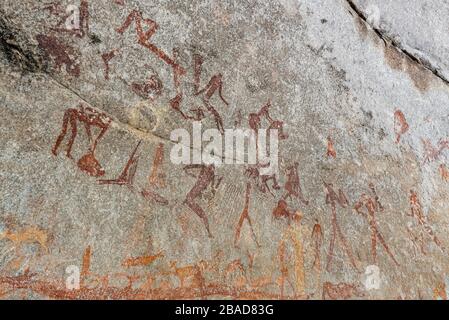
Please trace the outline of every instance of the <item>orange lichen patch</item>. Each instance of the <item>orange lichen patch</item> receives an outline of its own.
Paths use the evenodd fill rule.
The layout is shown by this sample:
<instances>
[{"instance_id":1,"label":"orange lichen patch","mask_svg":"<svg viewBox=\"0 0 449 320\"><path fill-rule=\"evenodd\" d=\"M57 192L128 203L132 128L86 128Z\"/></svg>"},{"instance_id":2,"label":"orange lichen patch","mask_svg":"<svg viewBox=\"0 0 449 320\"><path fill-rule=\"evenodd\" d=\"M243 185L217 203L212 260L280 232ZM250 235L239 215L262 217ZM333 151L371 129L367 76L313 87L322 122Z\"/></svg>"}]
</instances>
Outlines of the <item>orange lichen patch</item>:
<instances>
[{"instance_id":1,"label":"orange lichen patch","mask_svg":"<svg viewBox=\"0 0 449 320\"><path fill-rule=\"evenodd\" d=\"M17 232L7 231L0 233L0 240L5 239L12 241L16 249L20 248L24 244L37 243L48 253L48 235L45 231L38 228L39 227L31 226L33 227L28 227L22 230Z\"/></svg>"},{"instance_id":2,"label":"orange lichen patch","mask_svg":"<svg viewBox=\"0 0 449 320\"><path fill-rule=\"evenodd\" d=\"M399 143L402 135L408 131L409 127L409 126L402 111L400 110L396 110L394 114L394 129L396 136L396 143Z\"/></svg>"},{"instance_id":3,"label":"orange lichen patch","mask_svg":"<svg viewBox=\"0 0 449 320\"><path fill-rule=\"evenodd\" d=\"M144 256L133 258L129 258L125 260L122 264L122 266L129 268L130 267L143 266L147 266L154 262L156 260L163 257L164 256L162 252L157 253L159 254L154 255Z\"/></svg>"},{"instance_id":4,"label":"orange lichen patch","mask_svg":"<svg viewBox=\"0 0 449 320\"><path fill-rule=\"evenodd\" d=\"M449 182L449 171L445 164L441 164L439 168L439 171L443 180L446 182Z\"/></svg>"},{"instance_id":5,"label":"orange lichen patch","mask_svg":"<svg viewBox=\"0 0 449 320\"><path fill-rule=\"evenodd\" d=\"M337 158L336 157L336 153L333 142L330 136L329 138L328 136L327 141L327 157Z\"/></svg>"},{"instance_id":6,"label":"orange lichen patch","mask_svg":"<svg viewBox=\"0 0 449 320\"><path fill-rule=\"evenodd\" d=\"M448 300L445 283L440 283L433 291L434 294L433 297L436 300Z\"/></svg>"}]
</instances>

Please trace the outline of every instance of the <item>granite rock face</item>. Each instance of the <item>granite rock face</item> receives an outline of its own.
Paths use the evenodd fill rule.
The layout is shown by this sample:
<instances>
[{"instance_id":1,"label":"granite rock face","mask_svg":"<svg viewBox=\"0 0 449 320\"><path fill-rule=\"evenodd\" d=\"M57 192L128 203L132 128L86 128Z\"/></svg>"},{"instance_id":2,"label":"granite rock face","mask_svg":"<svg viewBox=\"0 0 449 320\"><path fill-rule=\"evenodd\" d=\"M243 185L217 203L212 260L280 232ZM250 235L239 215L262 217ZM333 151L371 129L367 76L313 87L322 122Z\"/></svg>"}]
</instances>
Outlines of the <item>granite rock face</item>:
<instances>
[{"instance_id":1,"label":"granite rock face","mask_svg":"<svg viewBox=\"0 0 449 320\"><path fill-rule=\"evenodd\" d=\"M0 298L66 299L446 299L449 291L449 49L449 4L446 0L418 1L337 0L219 1L146 1L140 0L20 1L2 0L0 10L0 201ZM279 132L279 174L263 175L260 167L236 163L217 166L175 164L170 156L177 143L172 137L173 130L185 128L189 133L198 120L204 129L273 128ZM193 152L198 146L193 143L185 146Z\"/></svg>"}]
</instances>

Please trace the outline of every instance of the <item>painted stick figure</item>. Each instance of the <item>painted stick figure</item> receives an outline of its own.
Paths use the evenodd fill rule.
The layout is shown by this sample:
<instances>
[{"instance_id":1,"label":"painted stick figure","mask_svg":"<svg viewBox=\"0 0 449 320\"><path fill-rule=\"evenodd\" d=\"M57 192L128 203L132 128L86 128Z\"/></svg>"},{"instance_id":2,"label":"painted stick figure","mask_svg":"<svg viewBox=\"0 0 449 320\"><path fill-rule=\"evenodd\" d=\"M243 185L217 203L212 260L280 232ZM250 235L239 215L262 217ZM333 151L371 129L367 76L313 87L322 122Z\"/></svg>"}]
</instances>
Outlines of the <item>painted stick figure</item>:
<instances>
[{"instance_id":1,"label":"painted stick figure","mask_svg":"<svg viewBox=\"0 0 449 320\"><path fill-rule=\"evenodd\" d=\"M251 187L251 183L248 182L246 188L245 201L245 205L240 217L239 220L238 224L236 228L236 231L234 239L234 243L235 247L238 247L237 243L240 237L241 229L245 220L248 222L249 227L250 227L253 238L257 246L260 247L259 243L258 242L253 228L252 221L249 214L249 207L250 197Z\"/></svg>"},{"instance_id":2,"label":"painted stick figure","mask_svg":"<svg viewBox=\"0 0 449 320\"><path fill-rule=\"evenodd\" d=\"M301 188L298 171L298 163L295 162L292 166L288 167L288 172L287 174L288 180L283 188L288 192L284 195L283 199L285 200L289 198L295 197L300 200L303 204L308 205L308 201L304 199Z\"/></svg>"},{"instance_id":3,"label":"painted stick figure","mask_svg":"<svg viewBox=\"0 0 449 320\"><path fill-rule=\"evenodd\" d=\"M203 59L200 55L194 55L194 84L195 96L202 95L202 100L204 105L206 109L212 116L216 124L218 130L223 134L224 134L223 120L216 108L212 105L210 101L213 96L218 90L218 94L222 102L227 106L230 105L223 96L223 77L221 73L214 75L203 89L200 89L200 85L202 69Z\"/></svg>"},{"instance_id":4,"label":"painted stick figure","mask_svg":"<svg viewBox=\"0 0 449 320\"><path fill-rule=\"evenodd\" d=\"M352 265L354 269L358 270L351 250L338 224L336 208L338 203L342 208L347 208L349 203L345 195L341 189L339 189L338 194L333 190L333 185L325 182L324 183L326 195L326 204L329 204L331 207L331 219L332 231L328 254L326 271L330 271L331 262L334 256L334 251L335 241L338 237L342 245L344 250L349 258Z\"/></svg>"},{"instance_id":5,"label":"painted stick figure","mask_svg":"<svg viewBox=\"0 0 449 320\"><path fill-rule=\"evenodd\" d=\"M438 159L446 148L449 150L449 141L447 140L440 139L437 145L435 147L429 139L421 139L424 149L425 153L425 157L423 162L424 164L429 163Z\"/></svg>"},{"instance_id":6,"label":"painted stick figure","mask_svg":"<svg viewBox=\"0 0 449 320\"><path fill-rule=\"evenodd\" d=\"M318 221L319 220L315 220L315 224L312 231L312 235L311 235L313 243L314 249L314 260L312 268L316 270L316 271L320 271L321 269L321 248L323 241L323 234L321 226Z\"/></svg>"},{"instance_id":7,"label":"painted stick figure","mask_svg":"<svg viewBox=\"0 0 449 320\"><path fill-rule=\"evenodd\" d=\"M396 143L399 143L402 135L406 133L409 129L409 126L403 113L401 110L396 110L394 114L394 129L396 136Z\"/></svg>"},{"instance_id":8,"label":"painted stick figure","mask_svg":"<svg viewBox=\"0 0 449 320\"><path fill-rule=\"evenodd\" d=\"M169 203L167 199L157 193L154 189L161 188L165 187L165 172L159 172L160 167L161 167L164 160L164 146L161 142L157 148L150 174L148 178L148 187L141 191L141 195L146 199L152 202L155 202L162 205L168 205Z\"/></svg>"},{"instance_id":9,"label":"painted stick figure","mask_svg":"<svg viewBox=\"0 0 449 320\"><path fill-rule=\"evenodd\" d=\"M139 142L131 154L128 161L119 177L116 179L106 180L102 179L97 182L101 185L111 184L114 185L126 186L133 191L134 187L134 178L136 173L139 157L140 156L136 155L139 148L142 142L143 141L139 141Z\"/></svg>"},{"instance_id":10,"label":"painted stick figure","mask_svg":"<svg viewBox=\"0 0 449 320\"><path fill-rule=\"evenodd\" d=\"M259 129L261 128L261 124L263 117L267 120L269 124L268 130L275 129L279 131L279 139L287 139L288 135L284 133L283 128L283 122L278 120L274 120L270 115L269 110L271 107L271 101L269 100L260 110L258 113L251 113L249 116L249 124L250 128L256 132L256 138Z\"/></svg>"},{"instance_id":11,"label":"painted stick figure","mask_svg":"<svg viewBox=\"0 0 449 320\"><path fill-rule=\"evenodd\" d=\"M217 90L220 98L224 104L228 106L229 104L225 99L222 92L223 88L223 77L221 73L219 73L211 78L208 84L204 88L200 90L200 82L202 70L203 58L198 55L194 55L194 81L195 95L199 95L205 93L204 97L208 103Z\"/></svg>"},{"instance_id":12,"label":"painted stick figure","mask_svg":"<svg viewBox=\"0 0 449 320\"><path fill-rule=\"evenodd\" d=\"M135 22L136 32L138 39L138 43L142 46L147 48L167 64L173 68L177 74L184 74L185 70L176 62L163 51L152 43L150 41L151 38L157 30L158 26L156 22L150 19L145 19L142 17L142 13L134 9L128 16L122 26L116 30L118 33L123 34L130 26L133 21ZM143 23L149 29L144 33L143 27Z\"/></svg>"},{"instance_id":13,"label":"painted stick figure","mask_svg":"<svg viewBox=\"0 0 449 320\"><path fill-rule=\"evenodd\" d=\"M219 73L213 76L205 87L201 90L200 87L203 59L200 55L196 54L193 57L193 69L194 73L193 77L194 85L194 96L201 96L202 104L205 109L197 106L189 110L195 114L192 116L182 111L181 106L183 99L183 92L180 86L180 78L182 75L175 73L174 80L177 94L170 102L171 107L175 110L180 113L183 118L187 120L191 120L200 121L205 118L205 113L206 111L213 117L218 130L224 135L224 130L223 119L215 106L213 106L210 100L217 91L220 99L227 107L229 104L223 96L223 76Z\"/></svg>"},{"instance_id":14,"label":"painted stick figure","mask_svg":"<svg viewBox=\"0 0 449 320\"><path fill-rule=\"evenodd\" d=\"M444 251L445 250L441 242L429 224L425 216L424 215L421 204L418 198L418 196L416 192L412 190L410 190L410 214L408 214L408 215L417 219L419 224L423 227L425 231L432 240L440 249Z\"/></svg>"},{"instance_id":15,"label":"painted stick figure","mask_svg":"<svg viewBox=\"0 0 449 320\"><path fill-rule=\"evenodd\" d=\"M184 203L185 204L202 219L208 234L211 239L213 234L211 234L208 220L206 213L204 211L196 201L196 199L202 196L204 191L211 185L213 193L217 189L221 182L221 177L216 183L215 178L215 167L212 163L212 165L187 165L184 169L188 174L198 179L197 180L194 186L186 196ZM199 175L192 175L187 171L193 169L200 169Z\"/></svg>"},{"instance_id":16,"label":"painted stick figure","mask_svg":"<svg viewBox=\"0 0 449 320\"><path fill-rule=\"evenodd\" d=\"M393 255L382 235L378 229L375 214L377 212L383 212L384 210L380 202L375 190L374 185L370 182L369 186L374 197L362 194L360 199L354 206L355 211L359 214L367 218L370 226L371 232L371 252L374 265L377 264L377 239L384 248L386 252L394 262L395 264L399 266L399 264ZM364 206L367 212L362 211Z\"/></svg>"},{"instance_id":17,"label":"painted stick figure","mask_svg":"<svg viewBox=\"0 0 449 320\"><path fill-rule=\"evenodd\" d=\"M110 67L109 62L115 57L116 57L119 52L119 49L115 49L101 55L104 65L104 76L106 80L109 80Z\"/></svg>"}]
</instances>

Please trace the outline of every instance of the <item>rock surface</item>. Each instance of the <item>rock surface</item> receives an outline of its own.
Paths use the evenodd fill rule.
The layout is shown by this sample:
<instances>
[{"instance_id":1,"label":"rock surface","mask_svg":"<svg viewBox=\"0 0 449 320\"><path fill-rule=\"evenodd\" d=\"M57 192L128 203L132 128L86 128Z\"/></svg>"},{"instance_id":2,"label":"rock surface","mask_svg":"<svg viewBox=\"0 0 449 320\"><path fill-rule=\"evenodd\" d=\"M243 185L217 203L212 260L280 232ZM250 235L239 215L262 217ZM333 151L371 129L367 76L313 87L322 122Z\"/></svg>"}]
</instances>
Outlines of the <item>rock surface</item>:
<instances>
[{"instance_id":1,"label":"rock surface","mask_svg":"<svg viewBox=\"0 0 449 320\"><path fill-rule=\"evenodd\" d=\"M1 298L56 299L176 299L184 298L285 299L447 299L449 280L449 160L449 63L448 2L444 0L420 1L390 1L364 0L194 1L92 0L43 2L2 0L0 11L0 131L0 294ZM251 117L260 112L261 128L281 128L279 144L279 174L276 179L254 173L256 168L240 164L192 168L172 163L170 155L175 145L170 133L182 127L190 131L194 120L201 120L203 128L251 128ZM69 29L67 22L73 12L79 12L79 29ZM70 287L79 272L79 289Z\"/></svg>"}]
</instances>

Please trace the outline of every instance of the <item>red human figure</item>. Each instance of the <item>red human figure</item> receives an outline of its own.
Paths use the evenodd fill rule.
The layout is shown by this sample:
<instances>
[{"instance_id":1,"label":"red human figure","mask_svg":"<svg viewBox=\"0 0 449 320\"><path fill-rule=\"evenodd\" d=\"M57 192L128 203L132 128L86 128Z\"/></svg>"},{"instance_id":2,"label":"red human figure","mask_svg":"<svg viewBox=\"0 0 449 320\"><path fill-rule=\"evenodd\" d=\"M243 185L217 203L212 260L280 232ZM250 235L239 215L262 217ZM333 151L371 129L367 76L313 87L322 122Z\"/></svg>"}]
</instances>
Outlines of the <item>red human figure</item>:
<instances>
[{"instance_id":1,"label":"red human figure","mask_svg":"<svg viewBox=\"0 0 449 320\"><path fill-rule=\"evenodd\" d=\"M427 254L425 249L425 245L424 234L421 232L423 231L419 232L419 235L414 234L411 229L407 226L406 229L410 239L413 245L414 253L415 257L417 255L417 251L425 255Z\"/></svg>"},{"instance_id":2,"label":"red human figure","mask_svg":"<svg viewBox=\"0 0 449 320\"><path fill-rule=\"evenodd\" d=\"M202 96L202 104L205 109L204 111L201 107L192 108L189 110L195 114L192 116L187 114L181 110L181 106L183 99L183 92L180 86L180 75L175 72L175 78L174 80L177 91L177 95L170 102L171 107L181 114L182 117L187 120L191 120L200 121L205 118L205 112L208 112L214 119L218 130L224 135L224 127L222 118L220 114L210 101L214 94L218 91L218 94L223 103L227 106L229 105L223 96L223 77L220 73L213 76L205 87L201 90L200 87L203 59L200 55L196 54L193 57L193 68L194 96Z\"/></svg>"},{"instance_id":3,"label":"red human figure","mask_svg":"<svg viewBox=\"0 0 449 320\"><path fill-rule=\"evenodd\" d=\"M275 129L279 131L279 139L287 139L288 135L284 133L283 128L283 122L278 120L274 120L269 114L269 110L271 106L271 101L269 100L260 110L258 113L251 113L249 116L249 124L250 128L256 132L256 138L259 129L261 128L261 124L263 117L267 120L269 124L268 130Z\"/></svg>"},{"instance_id":4,"label":"red human figure","mask_svg":"<svg viewBox=\"0 0 449 320\"><path fill-rule=\"evenodd\" d=\"M138 39L138 43L142 46L148 49L152 52L167 64L171 66L177 74L184 74L185 70L162 50L149 41L158 28L158 26L156 22L150 19L143 19L142 13L134 9L128 16L122 26L116 30L118 33L123 34L130 26L133 21L135 22L136 32ZM142 24L149 28L146 32L144 32Z\"/></svg>"},{"instance_id":5,"label":"red human figure","mask_svg":"<svg viewBox=\"0 0 449 320\"><path fill-rule=\"evenodd\" d=\"M439 247L444 251L444 248L441 242L434 232L431 227L428 223L426 218L424 215L421 204L418 198L418 196L416 192L412 190L410 190L410 212L409 216L414 217L418 220L418 223L423 227L425 231L435 244Z\"/></svg>"},{"instance_id":6,"label":"red human figure","mask_svg":"<svg viewBox=\"0 0 449 320\"><path fill-rule=\"evenodd\" d=\"M202 70L202 66L203 60L201 56L195 54L194 59L194 83L195 95L198 96L204 94L202 99L205 107L211 114L214 117L217 127L223 135L224 134L223 121L220 115L216 109L210 102L210 100L214 94L218 91L218 94L223 103L227 106L230 104L224 99L222 91L223 91L223 76L219 73L211 78L208 84L202 89L200 89L200 82Z\"/></svg>"},{"instance_id":7,"label":"red human figure","mask_svg":"<svg viewBox=\"0 0 449 320\"><path fill-rule=\"evenodd\" d=\"M363 194L358 202L354 206L355 211L359 214L367 218L370 226L371 232L371 252L374 265L377 264L377 239L384 248L386 252L398 267L399 264L392 253L383 237L378 228L375 216L376 212L383 212L384 210L379 200L373 185L371 182L369 186L371 191L374 196L374 198L365 194ZM365 207L367 212L364 212L363 207Z\"/></svg>"},{"instance_id":8,"label":"red human figure","mask_svg":"<svg viewBox=\"0 0 449 320\"><path fill-rule=\"evenodd\" d=\"M399 143L402 135L408 131L409 127L409 126L403 113L401 110L396 110L394 114L394 129L396 136L396 143Z\"/></svg>"},{"instance_id":9,"label":"red human figure","mask_svg":"<svg viewBox=\"0 0 449 320\"><path fill-rule=\"evenodd\" d=\"M134 190L134 179L137 168L139 158L136 154L140 146L142 141L139 142L131 154L128 161L119 177L116 179L108 179L110 180L102 179L97 182L101 185L109 184L114 185L126 186L132 190Z\"/></svg>"},{"instance_id":10,"label":"red human figure","mask_svg":"<svg viewBox=\"0 0 449 320\"><path fill-rule=\"evenodd\" d=\"M281 199L282 200L279 200L277 205L274 209L272 213L273 215L276 219L287 218L290 224L291 220L298 221L301 219L301 216L294 212L290 210L286 201Z\"/></svg>"},{"instance_id":11,"label":"red human figure","mask_svg":"<svg viewBox=\"0 0 449 320\"><path fill-rule=\"evenodd\" d=\"M119 51L118 49L114 49L114 50L105 53L101 55L104 65L105 70L104 75L106 80L109 80L109 75L110 67L109 62L116 56Z\"/></svg>"},{"instance_id":12,"label":"red human figure","mask_svg":"<svg viewBox=\"0 0 449 320\"><path fill-rule=\"evenodd\" d=\"M167 205L169 204L168 200L163 197L154 191L152 190L160 187L163 188L165 187L165 175L163 172L159 173L159 169L163 163L164 157L164 146L161 142L156 150L156 153L154 158L152 167L151 172L148 178L148 183L149 181L148 187L141 191L141 195L146 199L152 202L155 202L162 205Z\"/></svg>"},{"instance_id":13,"label":"red human figure","mask_svg":"<svg viewBox=\"0 0 449 320\"><path fill-rule=\"evenodd\" d=\"M95 157L95 153L98 142L104 135L108 129L112 119L105 114L80 104L78 108L71 108L66 111L63 118L63 122L61 131L51 152L56 156L59 148L67 133L70 124L71 130L71 135L67 145L66 156L71 159L73 159L71 153L73 145L78 133L77 124L79 122L83 123L89 139L90 145L88 153L79 160L78 165L80 169L92 176L102 176L105 172L98 161ZM97 137L93 140L91 127L96 127L100 129L100 131Z\"/></svg>"},{"instance_id":14,"label":"red human figure","mask_svg":"<svg viewBox=\"0 0 449 320\"><path fill-rule=\"evenodd\" d=\"M340 188L338 195L334 190L332 184L324 183L326 195L326 204L331 205L331 219L332 231L328 254L326 271L330 271L331 262L334 256L334 251L335 241L338 237L343 246L343 248L349 258L352 265L354 269L358 270L350 248L342 232L338 223L336 207L338 203L342 208L346 208L349 204L347 199L342 190Z\"/></svg>"},{"instance_id":15,"label":"red human figure","mask_svg":"<svg viewBox=\"0 0 449 320\"><path fill-rule=\"evenodd\" d=\"M435 148L429 139L421 139L421 140L423 144L426 155L425 154L424 164L429 163L433 161L438 159L444 150L447 149L449 150L449 141L447 140L440 139L440 140Z\"/></svg>"},{"instance_id":16,"label":"red human figure","mask_svg":"<svg viewBox=\"0 0 449 320\"><path fill-rule=\"evenodd\" d=\"M298 163L296 162L291 166L287 168L288 173L287 174L288 179L284 187L284 188L287 192L283 197L284 200L294 197L300 200L303 204L308 205L309 203L304 197L302 193L299 177L298 170Z\"/></svg>"},{"instance_id":17,"label":"red human figure","mask_svg":"<svg viewBox=\"0 0 449 320\"><path fill-rule=\"evenodd\" d=\"M312 235L311 235L314 246L314 260L312 268L313 268L318 271L321 269L321 248L323 240L323 234L321 226L318 222L318 220L315 220L315 224L312 231Z\"/></svg>"},{"instance_id":18,"label":"red human figure","mask_svg":"<svg viewBox=\"0 0 449 320\"><path fill-rule=\"evenodd\" d=\"M214 194L216 189L220 185L221 177L215 185L215 167L212 163L212 165L187 165L184 169L187 173L197 179L196 183L186 196L184 203L196 214L201 218L204 224L209 237L212 238L212 233L211 235L208 219L206 214L204 211L196 201L196 199L201 197L210 184ZM193 169L201 169L197 176L189 173L188 170Z\"/></svg>"},{"instance_id":19,"label":"red human figure","mask_svg":"<svg viewBox=\"0 0 449 320\"><path fill-rule=\"evenodd\" d=\"M250 199L251 185L248 181L246 188L245 201L245 205L243 210L240 216L239 221L236 228L236 231L234 239L234 247L238 247L237 243L240 238L241 230L242 227L245 220L248 222L254 240L257 246L260 247L255 234L252 223L249 213L249 205Z\"/></svg>"},{"instance_id":20,"label":"red human figure","mask_svg":"<svg viewBox=\"0 0 449 320\"><path fill-rule=\"evenodd\" d=\"M327 157L331 157L335 159L337 155L335 149L333 141L331 137L329 136L327 139Z\"/></svg>"},{"instance_id":21,"label":"red human figure","mask_svg":"<svg viewBox=\"0 0 449 320\"><path fill-rule=\"evenodd\" d=\"M223 91L223 77L221 73L219 73L211 78L208 84L204 88L200 90L200 83L202 70L203 58L199 55L194 55L194 83L195 95L199 95L205 92L205 98L208 102L210 100L217 90L220 98L225 105L230 105L223 96L222 89Z\"/></svg>"}]
</instances>

